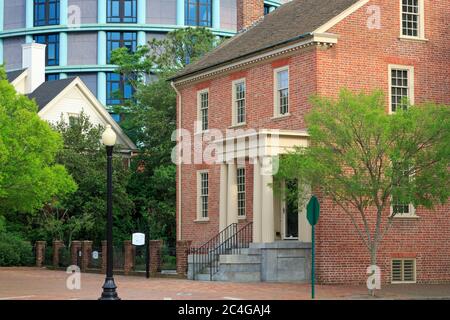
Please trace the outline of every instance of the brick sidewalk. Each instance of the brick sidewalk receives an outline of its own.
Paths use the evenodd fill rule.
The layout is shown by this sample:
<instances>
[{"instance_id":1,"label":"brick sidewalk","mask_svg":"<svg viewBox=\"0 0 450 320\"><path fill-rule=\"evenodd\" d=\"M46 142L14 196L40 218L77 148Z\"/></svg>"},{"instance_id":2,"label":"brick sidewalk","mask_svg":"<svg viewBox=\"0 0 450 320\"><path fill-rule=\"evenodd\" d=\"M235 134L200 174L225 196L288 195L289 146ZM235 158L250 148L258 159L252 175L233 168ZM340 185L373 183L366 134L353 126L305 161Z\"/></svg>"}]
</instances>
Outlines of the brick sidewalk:
<instances>
[{"instance_id":1,"label":"brick sidewalk","mask_svg":"<svg viewBox=\"0 0 450 320\"><path fill-rule=\"evenodd\" d=\"M171 279L146 279L142 277L122 276L115 277L119 295L122 299L169 300L208 300L212 299L225 300L243 299L272 300L301 300L310 298L310 286L305 284L285 283L239 283L205 282ZM56 271L34 268L0 268L0 300L21 299L38 299L51 300L60 299L64 300L77 299L95 300L99 297L104 279L104 275L85 273L81 275L81 290L66 290L66 281L68 274L62 271ZM450 284L446 285L419 285L387 286L379 293L378 299L450 298ZM368 299L367 290L364 286L317 286L317 299Z\"/></svg>"}]
</instances>

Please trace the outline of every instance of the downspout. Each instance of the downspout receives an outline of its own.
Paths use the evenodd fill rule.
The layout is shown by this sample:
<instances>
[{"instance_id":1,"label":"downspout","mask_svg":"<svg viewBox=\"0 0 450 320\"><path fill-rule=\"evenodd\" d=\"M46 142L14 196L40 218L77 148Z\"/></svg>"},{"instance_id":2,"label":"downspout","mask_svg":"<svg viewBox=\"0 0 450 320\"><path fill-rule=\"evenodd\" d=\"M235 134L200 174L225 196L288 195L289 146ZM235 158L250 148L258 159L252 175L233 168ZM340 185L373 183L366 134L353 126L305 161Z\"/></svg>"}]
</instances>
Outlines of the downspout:
<instances>
[{"instance_id":1,"label":"downspout","mask_svg":"<svg viewBox=\"0 0 450 320\"><path fill-rule=\"evenodd\" d=\"M181 180L182 182L182 166L180 163L178 166L178 189L177 187L178 193L177 192L178 202L178 225L177 238L180 242L182 239L181 227L182 225L182 212L181 214L182 206L182 200L181 193L182 195L181 189L182 185ZM182 121L181 114L182 116L182 97L179 91L176 87L173 81L171 81L171 86L175 91L177 95L178 103L178 124L177 129L181 129Z\"/></svg>"}]
</instances>

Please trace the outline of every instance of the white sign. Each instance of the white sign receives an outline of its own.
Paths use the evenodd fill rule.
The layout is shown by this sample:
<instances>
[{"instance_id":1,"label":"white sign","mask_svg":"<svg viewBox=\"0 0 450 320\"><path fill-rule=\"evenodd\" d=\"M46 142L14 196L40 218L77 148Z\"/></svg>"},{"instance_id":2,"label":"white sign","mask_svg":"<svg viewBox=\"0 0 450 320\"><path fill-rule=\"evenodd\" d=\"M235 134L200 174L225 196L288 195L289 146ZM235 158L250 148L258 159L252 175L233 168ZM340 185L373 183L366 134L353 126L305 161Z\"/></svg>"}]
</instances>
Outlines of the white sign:
<instances>
[{"instance_id":1,"label":"white sign","mask_svg":"<svg viewBox=\"0 0 450 320\"><path fill-rule=\"evenodd\" d=\"M141 233L133 233L132 236L132 244L138 246L144 245L145 243L145 234Z\"/></svg>"},{"instance_id":2,"label":"white sign","mask_svg":"<svg viewBox=\"0 0 450 320\"><path fill-rule=\"evenodd\" d=\"M92 258L94 259L98 259L99 258L99 254L98 251L93 251L92 254Z\"/></svg>"}]
</instances>

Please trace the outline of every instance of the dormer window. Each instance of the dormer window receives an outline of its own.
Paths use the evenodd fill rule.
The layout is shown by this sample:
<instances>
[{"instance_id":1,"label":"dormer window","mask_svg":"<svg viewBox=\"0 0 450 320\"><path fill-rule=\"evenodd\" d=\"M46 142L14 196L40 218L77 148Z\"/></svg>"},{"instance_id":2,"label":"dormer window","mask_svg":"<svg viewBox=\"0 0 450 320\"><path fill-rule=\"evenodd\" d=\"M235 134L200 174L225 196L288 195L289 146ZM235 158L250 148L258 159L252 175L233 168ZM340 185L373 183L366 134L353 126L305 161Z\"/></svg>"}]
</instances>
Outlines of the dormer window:
<instances>
[{"instance_id":1,"label":"dormer window","mask_svg":"<svg viewBox=\"0 0 450 320\"><path fill-rule=\"evenodd\" d=\"M423 0L401 0L401 37L406 38L413 38L424 39L424 5Z\"/></svg>"}]
</instances>

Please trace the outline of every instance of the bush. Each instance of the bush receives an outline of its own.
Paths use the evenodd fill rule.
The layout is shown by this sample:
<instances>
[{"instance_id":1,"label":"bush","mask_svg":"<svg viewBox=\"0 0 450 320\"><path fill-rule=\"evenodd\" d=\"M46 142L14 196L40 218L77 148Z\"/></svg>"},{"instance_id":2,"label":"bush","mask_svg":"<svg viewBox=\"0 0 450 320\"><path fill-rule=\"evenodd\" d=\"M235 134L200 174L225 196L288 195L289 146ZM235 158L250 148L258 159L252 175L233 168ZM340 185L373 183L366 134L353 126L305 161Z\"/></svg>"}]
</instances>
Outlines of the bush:
<instances>
[{"instance_id":1,"label":"bush","mask_svg":"<svg viewBox=\"0 0 450 320\"><path fill-rule=\"evenodd\" d=\"M31 244L18 236L14 234L2 232L0 235L0 266L28 266L32 265L34 261L34 257Z\"/></svg>"}]
</instances>

